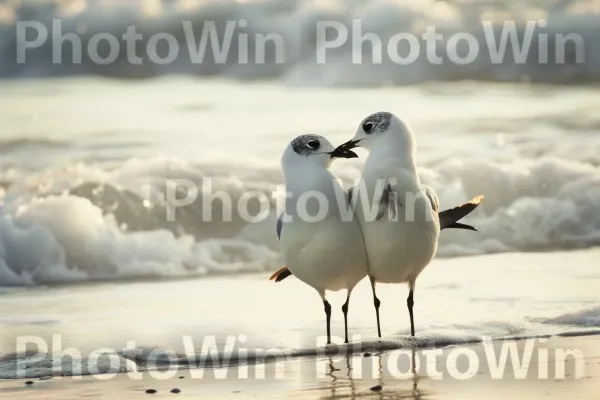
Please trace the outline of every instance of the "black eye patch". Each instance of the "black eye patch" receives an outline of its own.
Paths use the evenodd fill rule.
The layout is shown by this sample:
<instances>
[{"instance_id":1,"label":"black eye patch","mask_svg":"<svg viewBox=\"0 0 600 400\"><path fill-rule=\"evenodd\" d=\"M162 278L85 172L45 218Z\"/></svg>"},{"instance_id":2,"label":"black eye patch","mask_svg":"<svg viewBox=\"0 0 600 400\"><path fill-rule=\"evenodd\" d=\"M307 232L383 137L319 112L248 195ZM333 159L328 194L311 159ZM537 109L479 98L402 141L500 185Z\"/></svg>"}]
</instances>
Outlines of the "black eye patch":
<instances>
[{"instance_id":1,"label":"black eye patch","mask_svg":"<svg viewBox=\"0 0 600 400\"><path fill-rule=\"evenodd\" d=\"M322 137L317 135L302 135L297 137L290 143L295 153L300 155L305 156L312 154L321 148L322 142L321 144Z\"/></svg>"},{"instance_id":2,"label":"black eye patch","mask_svg":"<svg viewBox=\"0 0 600 400\"><path fill-rule=\"evenodd\" d=\"M367 134L378 134L386 131L389 127L391 122L392 114L388 112L378 112L368 116L368 117L364 119L362 123L362 127L363 131Z\"/></svg>"}]
</instances>

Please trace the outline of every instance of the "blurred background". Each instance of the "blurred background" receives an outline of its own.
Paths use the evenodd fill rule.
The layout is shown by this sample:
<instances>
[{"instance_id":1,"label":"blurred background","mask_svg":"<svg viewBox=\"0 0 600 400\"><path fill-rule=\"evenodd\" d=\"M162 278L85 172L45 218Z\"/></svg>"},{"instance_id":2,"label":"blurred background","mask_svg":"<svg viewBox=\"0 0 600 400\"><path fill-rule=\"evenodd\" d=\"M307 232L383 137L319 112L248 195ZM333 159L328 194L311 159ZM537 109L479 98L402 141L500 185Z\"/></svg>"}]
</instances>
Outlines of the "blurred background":
<instances>
[{"instance_id":1,"label":"blurred background","mask_svg":"<svg viewBox=\"0 0 600 400\"><path fill-rule=\"evenodd\" d=\"M0 77L32 77L96 75L124 78L147 78L170 74L182 74L196 76L219 76L240 79L272 79L295 85L366 86L406 85L431 81L481 80L498 82L585 83L597 81L600 67L600 52L598 42L600 3L596 0L451 0L447 1L415 0L190 0L3 0L0 4ZM69 62L53 64L53 48L50 40L38 48L28 50L26 65L14 63L17 46L16 21L36 21L47 27L51 36L53 19L61 19L61 34L76 33L85 47L96 33L110 33L120 38L131 25L143 36L135 45L137 54L142 53L154 33L172 34L184 49L188 48L181 22L189 20L198 38L206 21L214 22L222 39L227 21L247 20L247 27L237 29L231 41L231 49L224 64L216 64L212 56L200 65L192 63L188 51L181 51L174 61L162 66L148 61L136 66L128 62L126 46L121 46L116 61L107 65L96 65L85 53L80 64ZM316 65L317 21L336 21L350 27L353 19L361 19L363 33L375 33L385 41L400 31L419 35L432 25L447 39L454 33L469 33L476 37L482 49L474 62L462 67L449 62L438 65L429 64L424 49L416 62L406 66L398 66L385 57L381 65L351 65L351 42L330 53L326 65ZM483 20L492 22L498 34L505 21L515 21L522 39L526 21L544 21L547 26L536 30L524 63L515 63L510 54L499 64L491 63L482 26ZM265 64L255 65L251 56L247 65L240 64L237 50L240 43L238 33L248 33L250 55L254 54L255 35L277 33L285 40L285 61L277 64L273 48L267 48ZM553 57L556 52L556 34L573 34L581 35L585 43L585 58L583 63L577 63L574 43L565 47L565 62L557 65ZM540 33L548 36L548 63L539 63ZM59 51L64 60L73 60L73 46L67 41ZM441 40L437 54L445 58L446 41ZM157 46L159 55L166 56L168 52L164 41ZM366 59L370 60L371 46L366 44L363 49ZM107 42L99 45L100 53L108 54Z\"/></svg>"}]
</instances>

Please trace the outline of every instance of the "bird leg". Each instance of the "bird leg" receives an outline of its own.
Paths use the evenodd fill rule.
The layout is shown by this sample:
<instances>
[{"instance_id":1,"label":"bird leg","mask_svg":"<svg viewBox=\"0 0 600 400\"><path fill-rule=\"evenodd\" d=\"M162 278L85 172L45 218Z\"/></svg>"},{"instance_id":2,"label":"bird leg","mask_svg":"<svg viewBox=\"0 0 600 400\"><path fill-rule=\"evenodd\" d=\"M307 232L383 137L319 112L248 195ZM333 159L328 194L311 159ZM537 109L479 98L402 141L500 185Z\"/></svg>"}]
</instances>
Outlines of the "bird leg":
<instances>
[{"instance_id":1,"label":"bird leg","mask_svg":"<svg viewBox=\"0 0 600 400\"><path fill-rule=\"evenodd\" d=\"M376 283L374 277L369 276L369 277L371 284L373 294L374 304L376 312L377 324L378 337L381 338L380 319L379 314L380 300L377 298L375 289L375 285Z\"/></svg>"},{"instance_id":2,"label":"bird leg","mask_svg":"<svg viewBox=\"0 0 600 400\"><path fill-rule=\"evenodd\" d=\"M349 303L350 293L351 295L351 290L349 290L347 296L346 302L343 304L342 309L344 315L345 331L345 339L344 343L349 343L348 336L348 327L347 316Z\"/></svg>"},{"instance_id":3,"label":"bird leg","mask_svg":"<svg viewBox=\"0 0 600 400\"><path fill-rule=\"evenodd\" d=\"M331 306L329 302L325 299L323 300L324 304L324 309L326 314L327 334L327 344L331 344L330 324L331 316Z\"/></svg>"},{"instance_id":4,"label":"bird leg","mask_svg":"<svg viewBox=\"0 0 600 400\"><path fill-rule=\"evenodd\" d=\"M410 317L411 329L411 336L414 337L415 335L414 321L413 312L414 301L413 298L413 291L412 284L411 286L407 300L407 304L409 312Z\"/></svg>"}]
</instances>

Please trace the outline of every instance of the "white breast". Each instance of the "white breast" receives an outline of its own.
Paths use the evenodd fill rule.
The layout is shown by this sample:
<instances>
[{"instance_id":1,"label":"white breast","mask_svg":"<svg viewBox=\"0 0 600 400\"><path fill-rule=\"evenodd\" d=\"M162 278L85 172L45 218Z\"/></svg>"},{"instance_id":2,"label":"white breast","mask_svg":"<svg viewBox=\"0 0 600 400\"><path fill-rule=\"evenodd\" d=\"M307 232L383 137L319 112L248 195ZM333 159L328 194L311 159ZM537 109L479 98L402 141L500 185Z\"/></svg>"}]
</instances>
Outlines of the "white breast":
<instances>
[{"instance_id":1,"label":"white breast","mask_svg":"<svg viewBox=\"0 0 600 400\"><path fill-rule=\"evenodd\" d=\"M400 169L374 169L367 166L364 171L363 182L356 190L355 213L362 229L369 262L369 272L378 282L393 283L408 282L415 279L434 257L436 253L439 233L439 221L425 193L421 191L420 183L407 171ZM378 222L373 217L373 207L377 210L385 180L390 183L390 187L397 197L396 215L388 213Z\"/></svg>"},{"instance_id":2,"label":"white breast","mask_svg":"<svg viewBox=\"0 0 600 400\"><path fill-rule=\"evenodd\" d=\"M301 192L296 191L295 197L290 197L286 203L286 213L294 219L290 222L284 221L280 240L284 263L297 278L314 288L321 293L326 290L334 291L353 288L367 273L367 259L361 230L356 218L350 218L348 222L342 220L344 214L339 205L346 207L350 217L352 217L352 211L342 188L332 175L328 173L311 182L310 188L326 195L328 202L328 212L324 218L314 222L306 221L294 206L299 195L307 190L307 188L299 189ZM294 193L291 187L287 187L288 192ZM342 198L336 198L336 193L341 194Z\"/></svg>"}]
</instances>

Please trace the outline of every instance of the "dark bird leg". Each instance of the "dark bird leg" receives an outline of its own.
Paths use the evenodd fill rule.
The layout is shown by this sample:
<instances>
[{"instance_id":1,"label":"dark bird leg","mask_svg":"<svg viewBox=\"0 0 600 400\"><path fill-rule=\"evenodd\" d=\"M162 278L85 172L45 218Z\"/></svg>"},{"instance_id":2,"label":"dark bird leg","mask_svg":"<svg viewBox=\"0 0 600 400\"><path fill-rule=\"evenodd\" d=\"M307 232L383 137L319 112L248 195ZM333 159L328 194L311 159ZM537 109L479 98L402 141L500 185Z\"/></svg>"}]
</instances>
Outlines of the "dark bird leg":
<instances>
[{"instance_id":1,"label":"dark bird leg","mask_svg":"<svg viewBox=\"0 0 600 400\"><path fill-rule=\"evenodd\" d=\"M411 329L411 336L414 337L415 335L414 321L413 310L414 302L413 297L415 282L411 281L409 285L409 295L407 299L407 304L409 312L410 317Z\"/></svg>"},{"instance_id":2,"label":"dark bird leg","mask_svg":"<svg viewBox=\"0 0 600 400\"><path fill-rule=\"evenodd\" d=\"M348 336L348 326L347 317L349 306L349 302L351 291L352 290L348 290L346 302L343 304L342 309L344 315L345 331L345 339L344 343L349 343Z\"/></svg>"},{"instance_id":3,"label":"dark bird leg","mask_svg":"<svg viewBox=\"0 0 600 400\"><path fill-rule=\"evenodd\" d=\"M375 288L376 281L375 283L375 278L371 276L369 276L369 277L371 284L373 294L374 304L376 312L377 325L378 337L381 338L380 319L379 314L380 300L377 298Z\"/></svg>"},{"instance_id":4,"label":"dark bird leg","mask_svg":"<svg viewBox=\"0 0 600 400\"><path fill-rule=\"evenodd\" d=\"M325 299L323 300L324 304L324 309L326 314L327 334L327 344L331 344L330 322L331 318L331 307L330 303L326 300Z\"/></svg>"}]
</instances>

